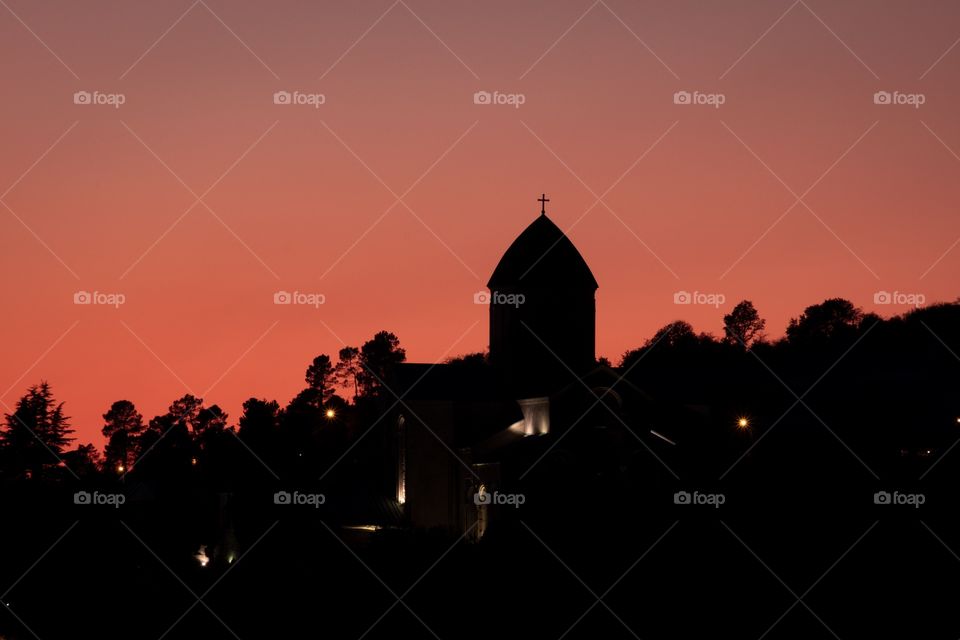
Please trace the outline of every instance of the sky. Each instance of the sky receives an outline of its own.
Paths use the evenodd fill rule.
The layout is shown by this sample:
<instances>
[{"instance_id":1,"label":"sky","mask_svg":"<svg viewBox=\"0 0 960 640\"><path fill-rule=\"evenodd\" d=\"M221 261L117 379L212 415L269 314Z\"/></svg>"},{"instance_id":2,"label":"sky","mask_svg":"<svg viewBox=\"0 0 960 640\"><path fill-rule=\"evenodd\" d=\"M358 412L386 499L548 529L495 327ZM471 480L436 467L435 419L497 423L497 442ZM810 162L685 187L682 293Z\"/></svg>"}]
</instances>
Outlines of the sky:
<instances>
[{"instance_id":1,"label":"sky","mask_svg":"<svg viewBox=\"0 0 960 640\"><path fill-rule=\"evenodd\" d=\"M883 316L958 297L960 161L960 6L953 2L753 0L723 2L371 0L351 3L284 0L264 3L219 0L46 2L0 1L0 276L5 312L0 315L0 409L7 412L29 385L47 379L73 419L79 441L100 443L101 416L115 399L130 399L149 420L186 392L220 405L236 420L243 400L254 395L286 402L304 386L303 371L315 355L362 343L382 328L397 333L411 361L432 362L487 348L487 307L473 303L503 252L539 211L539 194L548 194L547 212L578 247L597 277L597 355L615 360L669 322L684 318L700 331L722 334L722 318L741 298L753 300L774 339L805 306L839 295ZM274 304L277 292L287 292L292 304Z\"/></svg>"}]
</instances>

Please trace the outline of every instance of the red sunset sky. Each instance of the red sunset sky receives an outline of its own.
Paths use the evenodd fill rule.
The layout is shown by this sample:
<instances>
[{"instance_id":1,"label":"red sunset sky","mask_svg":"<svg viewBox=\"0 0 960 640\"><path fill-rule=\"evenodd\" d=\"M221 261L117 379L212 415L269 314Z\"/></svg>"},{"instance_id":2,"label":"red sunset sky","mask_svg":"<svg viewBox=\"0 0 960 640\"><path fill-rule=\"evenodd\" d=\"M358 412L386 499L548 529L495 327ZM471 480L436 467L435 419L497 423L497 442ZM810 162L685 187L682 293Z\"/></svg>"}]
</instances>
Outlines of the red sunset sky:
<instances>
[{"instance_id":1,"label":"red sunset sky","mask_svg":"<svg viewBox=\"0 0 960 640\"><path fill-rule=\"evenodd\" d=\"M741 298L753 299L773 338L806 306L839 295L886 317L908 307L873 303L876 291L921 293L928 302L957 299L960 264L960 118L960 7L954 2L763 0L719 2L588 0L543 2L398 0L307 2L1 0L0 5L0 130L0 274L4 303L0 321L0 408L7 412L29 384L48 379L83 440L100 443L100 416L115 399L131 399L148 419L189 390L238 418L243 399L253 395L286 401L303 386L303 371L311 357L364 341L381 328L397 333L411 360L431 362L487 347L487 308L473 303L504 249L539 212L538 195L547 192L549 214L577 245L598 278L598 354L615 360L671 320L687 319L699 330L721 333L722 316ZM272 304L277 290L324 294L321 307ZM674 305L675 291L723 294L723 306ZM73 304L76 291L124 294L123 306ZM274 104L277 90L325 96L322 106ZM522 94L523 105L474 103L477 91ZM122 94L123 105L74 103L74 93ZM723 105L674 103L677 91L722 96ZM904 101L923 104L875 104L878 90Z\"/></svg>"}]
</instances>

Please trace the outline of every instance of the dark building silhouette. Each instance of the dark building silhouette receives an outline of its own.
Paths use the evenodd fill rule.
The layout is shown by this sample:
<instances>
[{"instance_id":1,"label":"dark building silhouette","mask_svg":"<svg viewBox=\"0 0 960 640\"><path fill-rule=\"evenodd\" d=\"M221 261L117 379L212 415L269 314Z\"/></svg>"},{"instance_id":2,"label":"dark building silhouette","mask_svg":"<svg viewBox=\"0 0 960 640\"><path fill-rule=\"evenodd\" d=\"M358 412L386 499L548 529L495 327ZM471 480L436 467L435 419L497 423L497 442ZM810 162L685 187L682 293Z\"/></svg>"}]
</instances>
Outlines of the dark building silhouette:
<instances>
[{"instance_id":1,"label":"dark building silhouette","mask_svg":"<svg viewBox=\"0 0 960 640\"><path fill-rule=\"evenodd\" d=\"M548 394L562 384L584 374L595 366L595 295L598 285L588 265L571 241L545 214L541 215L517 237L504 254L488 282L490 292L490 362L511 389L523 396Z\"/></svg>"},{"instance_id":2,"label":"dark building silhouette","mask_svg":"<svg viewBox=\"0 0 960 640\"><path fill-rule=\"evenodd\" d=\"M662 430L647 395L625 381L616 388L618 372L595 362L596 292L598 285L584 258L560 229L542 212L509 246L489 280L490 345L488 362L472 360L442 364L404 363L397 368L397 392L406 399L394 418L395 434L396 502L402 507L407 523L416 528L440 528L462 532L470 530L476 540L509 508L478 502L476 495L517 490L519 477L543 456L543 468L573 468L591 475L591 465L626 469L633 461L616 461L639 448L638 433L654 447L665 447ZM624 429L630 411L641 418L633 434ZM570 438L561 436L571 428Z\"/></svg>"}]
</instances>

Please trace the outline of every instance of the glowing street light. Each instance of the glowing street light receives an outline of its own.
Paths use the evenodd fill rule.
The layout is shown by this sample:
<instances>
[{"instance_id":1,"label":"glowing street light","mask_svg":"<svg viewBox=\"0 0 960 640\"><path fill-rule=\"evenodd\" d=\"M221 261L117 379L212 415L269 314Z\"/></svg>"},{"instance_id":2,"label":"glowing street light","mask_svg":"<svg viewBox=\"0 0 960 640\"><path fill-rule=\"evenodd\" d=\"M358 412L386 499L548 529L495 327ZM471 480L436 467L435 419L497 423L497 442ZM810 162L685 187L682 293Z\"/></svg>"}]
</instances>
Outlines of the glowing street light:
<instances>
[{"instance_id":1,"label":"glowing street light","mask_svg":"<svg viewBox=\"0 0 960 640\"><path fill-rule=\"evenodd\" d=\"M336 412L331 408L330 408L326 410L325 414L328 419L332 419L336 417Z\"/></svg>"},{"instance_id":2,"label":"glowing street light","mask_svg":"<svg viewBox=\"0 0 960 640\"><path fill-rule=\"evenodd\" d=\"M117 472L120 473L124 473L125 469L124 465L121 464L117 466Z\"/></svg>"},{"instance_id":3,"label":"glowing street light","mask_svg":"<svg viewBox=\"0 0 960 640\"><path fill-rule=\"evenodd\" d=\"M745 429L749 428L750 424L749 419L745 417L740 417L737 421L737 427L741 429Z\"/></svg>"},{"instance_id":4,"label":"glowing street light","mask_svg":"<svg viewBox=\"0 0 960 640\"><path fill-rule=\"evenodd\" d=\"M209 563L210 559L206 552L206 545L200 545L198 552L193 556L197 561L201 567L206 567Z\"/></svg>"}]
</instances>

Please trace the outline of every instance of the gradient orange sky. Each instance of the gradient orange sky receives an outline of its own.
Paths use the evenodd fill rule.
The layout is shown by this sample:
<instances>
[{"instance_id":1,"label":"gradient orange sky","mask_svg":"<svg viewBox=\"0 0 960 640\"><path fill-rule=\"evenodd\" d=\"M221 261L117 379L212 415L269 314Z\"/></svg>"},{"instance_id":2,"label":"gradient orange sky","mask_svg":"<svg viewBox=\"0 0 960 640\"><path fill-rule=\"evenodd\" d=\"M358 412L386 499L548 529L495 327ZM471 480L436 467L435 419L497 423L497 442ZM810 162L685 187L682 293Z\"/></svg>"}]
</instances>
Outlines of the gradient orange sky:
<instances>
[{"instance_id":1,"label":"gradient orange sky","mask_svg":"<svg viewBox=\"0 0 960 640\"><path fill-rule=\"evenodd\" d=\"M548 213L577 245L597 277L598 354L614 360L675 318L719 335L723 316L741 298L753 299L774 338L806 306L839 295L886 317L907 307L874 304L875 291L921 293L930 302L958 297L960 169L959 7L955 2L803 1L686 2L562 1L543 2L385 0L353 3L184 1L43 2L4 0L0 4L0 128L0 269L5 311L0 317L0 409L8 410L28 385L47 378L73 418L80 440L100 443L101 414L118 398L133 400L147 420L187 391L223 406L235 421L247 396L288 399L304 386L303 372L311 357L364 341L381 328L398 334L412 361L434 361L487 346L487 308L472 303L508 244L539 213L538 194L548 192ZM321 293L327 301L320 307L272 304L276 290ZM72 303L80 290L124 294L120 308ZM322 106L273 104L273 93L282 90L325 95ZM721 307L673 304L675 291L724 294ZM724 94L722 107L674 104L676 91ZM123 106L73 104L76 91L124 94ZM474 104L476 91L524 94L523 106ZM876 91L924 95L921 107L874 104Z\"/></svg>"}]
</instances>

